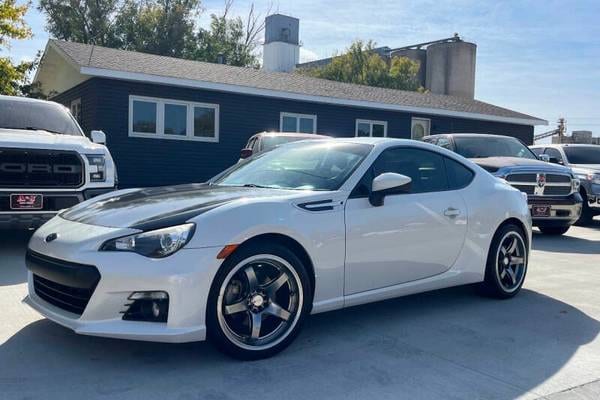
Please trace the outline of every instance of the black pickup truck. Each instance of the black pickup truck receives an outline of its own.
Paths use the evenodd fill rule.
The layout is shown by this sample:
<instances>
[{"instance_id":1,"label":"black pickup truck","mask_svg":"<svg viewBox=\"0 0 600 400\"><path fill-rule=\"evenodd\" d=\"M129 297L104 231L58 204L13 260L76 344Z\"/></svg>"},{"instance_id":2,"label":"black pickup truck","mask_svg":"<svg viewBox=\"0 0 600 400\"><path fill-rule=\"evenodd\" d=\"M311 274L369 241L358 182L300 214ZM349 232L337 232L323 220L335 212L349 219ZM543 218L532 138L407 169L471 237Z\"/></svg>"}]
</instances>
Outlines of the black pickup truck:
<instances>
[{"instance_id":1,"label":"black pickup truck","mask_svg":"<svg viewBox=\"0 0 600 400\"><path fill-rule=\"evenodd\" d=\"M532 224L540 229L543 234L559 235L564 234L578 219L581 213L582 205L582 198L579 192L579 180L575 178L571 170L563 166L552 164L542 161L523 143L515 138L506 136L464 133L455 133L427 136L422 140L451 150L471 160L495 176L505 180L514 187L527 194L529 206L532 216Z\"/></svg>"}]
</instances>

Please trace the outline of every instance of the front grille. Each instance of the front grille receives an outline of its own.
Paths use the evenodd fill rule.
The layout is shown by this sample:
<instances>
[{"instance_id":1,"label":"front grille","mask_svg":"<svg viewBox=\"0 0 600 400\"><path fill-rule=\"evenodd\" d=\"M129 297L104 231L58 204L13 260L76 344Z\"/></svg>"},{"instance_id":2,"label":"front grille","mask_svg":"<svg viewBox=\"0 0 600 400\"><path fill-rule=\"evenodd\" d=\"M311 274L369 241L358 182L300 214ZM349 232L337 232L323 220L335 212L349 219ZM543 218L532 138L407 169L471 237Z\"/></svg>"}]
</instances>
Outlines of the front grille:
<instances>
[{"instance_id":1,"label":"front grille","mask_svg":"<svg viewBox=\"0 0 600 400\"><path fill-rule=\"evenodd\" d=\"M0 187L21 188L46 188L50 187L71 188L80 187L84 181L84 167L81 159L76 152L21 149L0 149Z\"/></svg>"},{"instance_id":2,"label":"front grille","mask_svg":"<svg viewBox=\"0 0 600 400\"><path fill-rule=\"evenodd\" d=\"M27 267L33 274L33 283L35 294L45 301L59 308L78 315L83 313L100 279L100 274L94 266L74 263L52 258L28 251L26 258Z\"/></svg>"},{"instance_id":3,"label":"front grille","mask_svg":"<svg viewBox=\"0 0 600 400\"><path fill-rule=\"evenodd\" d=\"M513 187L529 195L546 196L566 196L570 194L572 189L571 184L571 178L569 175L555 174L545 174L545 181L542 186L538 186L538 174L534 173L515 173L507 176L506 179Z\"/></svg>"},{"instance_id":4,"label":"front grille","mask_svg":"<svg viewBox=\"0 0 600 400\"><path fill-rule=\"evenodd\" d=\"M67 286L48 280L36 275L33 275L35 293L41 298L49 303L74 314L81 315L85 309L93 293L93 289L80 289Z\"/></svg>"}]
</instances>

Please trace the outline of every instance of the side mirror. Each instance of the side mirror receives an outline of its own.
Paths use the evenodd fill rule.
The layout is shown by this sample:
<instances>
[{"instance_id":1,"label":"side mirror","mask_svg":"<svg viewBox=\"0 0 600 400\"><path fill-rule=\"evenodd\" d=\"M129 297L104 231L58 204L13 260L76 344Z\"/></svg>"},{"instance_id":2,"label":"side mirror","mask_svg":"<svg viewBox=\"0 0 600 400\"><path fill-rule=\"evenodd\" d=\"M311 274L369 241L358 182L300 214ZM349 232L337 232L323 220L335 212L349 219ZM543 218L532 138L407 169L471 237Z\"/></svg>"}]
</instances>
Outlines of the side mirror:
<instances>
[{"instance_id":1,"label":"side mirror","mask_svg":"<svg viewBox=\"0 0 600 400\"><path fill-rule=\"evenodd\" d=\"M409 177L401 174L393 173L383 173L374 178L372 184L371 193L369 197L369 200L372 206L382 206L384 202L385 195L404 193L410 192L412 179Z\"/></svg>"},{"instance_id":2,"label":"side mirror","mask_svg":"<svg viewBox=\"0 0 600 400\"><path fill-rule=\"evenodd\" d=\"M555 157L549 157L549 162L552 163L557 164L561 164L562 166L563 162L563 161Z\"/></svg>"},{"instance_id":3,"label":"side mirror","mask_svg":"<svg viewBox=\"0 0 600 400\"><path fill-rule=\"evenodd\" d=\"M91 139L93 143L105 145L106 143L106 136L104 132L100 130L92 130L90 136L91 134Z\"/></svg>"},{"instance_id":4,"label":"side mirror","mask_svg":"<svg viewBox=\"0 0 600 400\"><path fill-rule=\"evenodd\" d=\"M245 159L253 155L253 150L249 148L243 148L240 153L240 157L241 159Z\"/></svg>"},{"instance_id":5,"label":"side mirror","mask_svg":"<svg viewBox=\"0 0 600 400\"><path fill-rule=\"evenodd\" d=\"M538 158L542 161L546 162L550 162L550 156L547 154L542 154L538 155Z\"/></svg>"}]
</instances>

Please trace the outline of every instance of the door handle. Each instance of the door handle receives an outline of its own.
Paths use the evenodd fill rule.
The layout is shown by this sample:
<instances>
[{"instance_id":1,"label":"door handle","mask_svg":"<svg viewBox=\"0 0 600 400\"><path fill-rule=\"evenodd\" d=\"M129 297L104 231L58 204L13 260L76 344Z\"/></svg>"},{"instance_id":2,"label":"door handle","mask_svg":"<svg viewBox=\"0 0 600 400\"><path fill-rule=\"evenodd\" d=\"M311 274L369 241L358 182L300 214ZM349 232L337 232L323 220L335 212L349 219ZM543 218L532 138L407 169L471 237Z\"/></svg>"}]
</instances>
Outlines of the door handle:
<instances>
[{"instance_id":1,"label":"door handle","mask_svg":"<svg viewBox=\"0 0 600 400\"><path fill-rule=\"evenodd\" d=\"M444 212L444 215L452 218L457 216L461 214L460 210L452 207L448 207Z\"/></svg>"}]
</instances>

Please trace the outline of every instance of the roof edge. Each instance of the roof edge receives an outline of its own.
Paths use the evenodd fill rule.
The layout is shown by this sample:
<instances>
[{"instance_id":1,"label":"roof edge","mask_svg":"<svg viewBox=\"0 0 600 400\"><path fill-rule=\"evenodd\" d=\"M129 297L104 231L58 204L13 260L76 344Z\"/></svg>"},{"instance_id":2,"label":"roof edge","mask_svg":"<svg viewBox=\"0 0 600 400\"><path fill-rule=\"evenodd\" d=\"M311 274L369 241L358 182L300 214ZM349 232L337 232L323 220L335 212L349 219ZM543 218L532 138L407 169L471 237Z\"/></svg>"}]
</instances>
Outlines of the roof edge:
<instances>
[{"instance_id":1,"label":"roof edge","mask_svg":"<svg viewBox=\"0 0 600 400\"><path fill-rule=\"evenodd\" d=\"M548 125L548 121L534 118L529 119L525 118L506 117L460 111L454 111L435 108L425 108L359 100L343 99L335 97L312 95L237 85L171 77L91 67L81 66L80 70L81 74L90 76L159 84L170 85L251 95L330 104L348 106L380 109L390 111L397 111L446 116L488 121L509 123L532 126L541 125Z\"/></svg>"}]
</instances>

